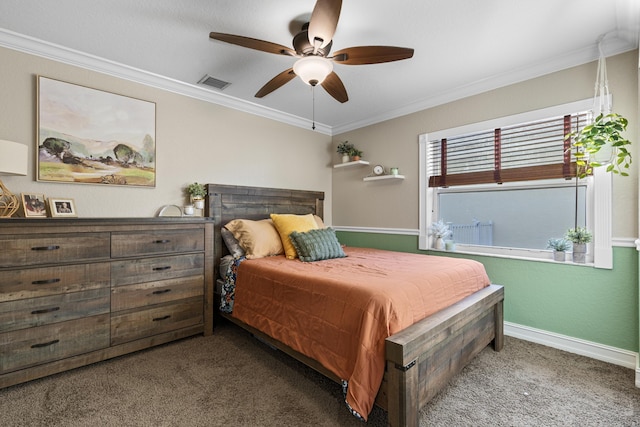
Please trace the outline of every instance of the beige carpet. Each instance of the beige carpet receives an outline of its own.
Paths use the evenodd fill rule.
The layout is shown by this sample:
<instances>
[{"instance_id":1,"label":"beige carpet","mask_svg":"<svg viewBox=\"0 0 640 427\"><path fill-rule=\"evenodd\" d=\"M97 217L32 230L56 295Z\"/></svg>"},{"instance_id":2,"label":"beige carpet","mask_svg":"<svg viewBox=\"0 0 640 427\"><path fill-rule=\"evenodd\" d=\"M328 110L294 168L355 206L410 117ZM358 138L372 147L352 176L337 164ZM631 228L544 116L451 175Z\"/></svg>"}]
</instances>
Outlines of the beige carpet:
<instances>
[{"instance_id":1,"label":"beige carpet","mask_svg":"<svg viewBox=\"0 0 640 427\"><path fill-rule=\"evenodd\" d=\"M386 412L375 408L367 424L358 421L348 413L342 402L340 387L282 354L257 341L245 332L230 324L222 324L211 337L195 337L32 382L0 390L0 426L347 426L386 426ZM505 348L500 354L487 347L423 412L420 426L640 426L640 390L634 387L634 371L523 341L506 337Z\"/></svg>"}]
</instances>

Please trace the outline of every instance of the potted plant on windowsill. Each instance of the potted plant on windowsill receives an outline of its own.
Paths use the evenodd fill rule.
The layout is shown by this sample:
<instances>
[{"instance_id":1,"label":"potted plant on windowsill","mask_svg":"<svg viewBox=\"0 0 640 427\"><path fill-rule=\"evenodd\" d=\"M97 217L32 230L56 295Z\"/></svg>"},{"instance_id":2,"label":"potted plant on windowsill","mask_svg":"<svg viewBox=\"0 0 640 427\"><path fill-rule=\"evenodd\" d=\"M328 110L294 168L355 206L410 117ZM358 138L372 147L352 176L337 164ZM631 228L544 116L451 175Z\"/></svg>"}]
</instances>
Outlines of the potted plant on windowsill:
<instances>
[{"instance_id":1,"label":"potted plant on windowsill","mask_svg":"<svg viewBox=\"0 0 640 427\"><path fill-rule=\"evenodd\" d=\"M204 199L206 195L206 190L204 185L196 182L189 185L186 190L189 195L192 202L196 209L204 209Z\"/></svg>"},{"instance_id":2,"label":"potted plant on windowsill","mask_svg":"<svg viewBox=\"0 0 640 427\"><path fill-rule=\"evenodd\" d=\"M350 160L352 150L356 147L352 144L347 141L342 141L344 142L339 143L337 147L337 152L342 155L342 162L345 163L349 162Z\"/></svg>"},{"instance_id":3,"label":"potted plant on windowsill","mask_svg":"<svg viewBox=\"0 0 640 427\"><path fill-rule=\"evenodd\" d=\"M553 249L553 256L555 261L559 261L564 262L565 260L565 252L569 250L572 246L571 241L565 238L550 238L547 243L547 249Z\"/></svg>"},{"instance_id":4,"label":"potted plant on windowsill","mask_svg":"<svg viewBox=\"0 0 640 427\"><path fill-rule=\"evenodd\" d=\"M586 245L592 241L592 233L583 227L575 227L567 230L566 238L573 243L573 262L578 263L585 263Z\"/></svg>"},{"instance_id":5,"label":"potted plant on windowsill","mask_svg":"<svg viewBox=\"0 0 640 427\"><path fill-rule=\"evenodd\" d=\"M445 240L452 235L452 232L447 224L442 221L444 220L440 220L437 222L432 223L429 229L429 235L434 236L434 249L438 249L442 250L445 249Z\"/></svg>"}]
</instances>

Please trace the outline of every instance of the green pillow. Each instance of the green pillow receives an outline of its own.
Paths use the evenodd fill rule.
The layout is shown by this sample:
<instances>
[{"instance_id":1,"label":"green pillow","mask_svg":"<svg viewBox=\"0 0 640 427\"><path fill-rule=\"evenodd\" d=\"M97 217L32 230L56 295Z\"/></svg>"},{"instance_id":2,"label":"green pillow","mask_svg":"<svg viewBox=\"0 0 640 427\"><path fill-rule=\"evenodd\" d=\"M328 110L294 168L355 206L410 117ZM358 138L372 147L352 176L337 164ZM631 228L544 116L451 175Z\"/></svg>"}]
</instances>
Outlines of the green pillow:
<instances>
[{"instance_id":1,"label":"green pillow","mask_svg":"<svg viewBox=\"0 0 640 427\"><path fill-rule=\"evenodd\" d=\"M334 230L331 228L326 228L322 229L314 229L304 232L293 231L289 236L292 243L295 248L299 258L305 262L309 262L337 258L342 258L346 256L338 240Z\"/></svg>"}]
</instances>

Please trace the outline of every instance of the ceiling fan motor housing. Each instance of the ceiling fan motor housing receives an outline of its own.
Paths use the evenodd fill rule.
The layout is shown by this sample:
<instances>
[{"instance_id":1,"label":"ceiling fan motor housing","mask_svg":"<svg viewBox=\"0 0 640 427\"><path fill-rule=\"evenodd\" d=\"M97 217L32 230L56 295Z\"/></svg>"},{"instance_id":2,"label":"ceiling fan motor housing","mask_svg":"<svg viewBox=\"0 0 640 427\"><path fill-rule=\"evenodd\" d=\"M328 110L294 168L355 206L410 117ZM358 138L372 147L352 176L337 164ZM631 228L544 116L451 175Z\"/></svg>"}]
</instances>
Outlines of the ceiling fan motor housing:
<instances>
[{"instance_id":1,"label":"ceiling fan motor housing","mask_svg":"<svg viewBox=\"0 0 640 427\"><path fill-rule=\"evenodd\" d=\"M302 56L314 55L314 46L309 43L308 36L308 32L306 28L309 24L305 24L302 31L297 34L293 39L293 46L296 52L297 53ZM331 50L332 44L332 40L324 47L318 49L316 55L320 56L327 57Z\"/></svg>"}]
</instances>

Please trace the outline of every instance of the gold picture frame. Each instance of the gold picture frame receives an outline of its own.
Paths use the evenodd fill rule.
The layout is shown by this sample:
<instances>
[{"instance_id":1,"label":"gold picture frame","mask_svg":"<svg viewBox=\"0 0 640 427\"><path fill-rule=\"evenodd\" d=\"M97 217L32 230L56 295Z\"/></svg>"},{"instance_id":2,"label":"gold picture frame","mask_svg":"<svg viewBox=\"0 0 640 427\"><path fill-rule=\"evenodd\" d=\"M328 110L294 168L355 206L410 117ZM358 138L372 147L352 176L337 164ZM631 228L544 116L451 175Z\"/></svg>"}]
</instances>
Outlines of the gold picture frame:
<instances>
[{"instance_id":1,"label":"gold picture frame","mask_svg":"<svg viewBox=\"0 0 640 427\"><path fill-rule=\"evenodd\" d=\"M77 212L75 204L73 199L67 198L49 198L49 207L52 217L78 217Z\"/></svg>"},{"instance_id":2,"label":"gold picture frame","mask_svg":"<svg viewBox=\"0 0 640 427\"><path fill-rule=\"evenodd\" d=\"M47 218L47 209L46 200L44 194L25 193L21 193L21 204L22 212L26 218Z\"/></svg>"}]
</instances>

